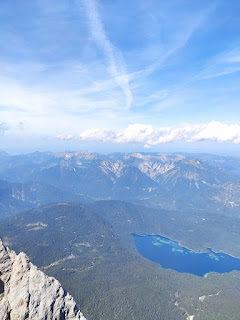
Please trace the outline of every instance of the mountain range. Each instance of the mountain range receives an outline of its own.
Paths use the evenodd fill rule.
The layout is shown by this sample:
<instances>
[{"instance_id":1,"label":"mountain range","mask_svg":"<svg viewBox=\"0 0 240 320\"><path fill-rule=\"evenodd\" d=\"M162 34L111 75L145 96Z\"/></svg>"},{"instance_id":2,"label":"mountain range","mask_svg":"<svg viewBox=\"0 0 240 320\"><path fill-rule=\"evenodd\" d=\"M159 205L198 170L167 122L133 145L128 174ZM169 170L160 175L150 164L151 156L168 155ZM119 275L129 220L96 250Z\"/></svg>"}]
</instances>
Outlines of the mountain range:
<instances>
[{"instance_id":1,"label":"mountain range","mask_svg":"<svg viewBox=\"0 0 240 320\"><path fill-rule=\"evenodd\" d=\"M237 271L224 275L212 273L203 278L190 274L180 273L170 269L163 269L160 265L142 257L136 249L132 234L145 235L160 235L171 239L192 250L204 252L210 247L215 253L221 251L240 258L240 199L240 178L239 171L240 157L223 157L205 154L117 153L105 155L83 151L81 152L47 153L36 152L31 154L13 156L3 152L0 154L0 235L4 244L17 253L25 252L33 263L44 273L59 280L63 286L74 298L84 315L90 320L127 320L131 319L146 320L168 319L173 320L214 320L239 320L240 278Z\"/></svg>"},{"instance_id":2,"label":"mountain range","mask_svg":"<svg viewBox=\"0 0 240 320\"><path fill-rule=\"evenodd\" d=\"M235 157L229 158L206 155L193 155L173 154L121 153L105 155L81 151L83 152L66 152L57 154L36 152L31 154L12 156L5 153L0 153L0 179L16 184L6 186L3 181L0 182L2 198L0 205L10 207L5 202L9 197L19 201L9 210L9 214L50 202L54 202L60 199L64 201L74 201L84 203L99 200L122 200L157 208L179 210L229 210L240 206L238 198L240 179L239 173L240 159Z\"/></svg>"}]
</instances>

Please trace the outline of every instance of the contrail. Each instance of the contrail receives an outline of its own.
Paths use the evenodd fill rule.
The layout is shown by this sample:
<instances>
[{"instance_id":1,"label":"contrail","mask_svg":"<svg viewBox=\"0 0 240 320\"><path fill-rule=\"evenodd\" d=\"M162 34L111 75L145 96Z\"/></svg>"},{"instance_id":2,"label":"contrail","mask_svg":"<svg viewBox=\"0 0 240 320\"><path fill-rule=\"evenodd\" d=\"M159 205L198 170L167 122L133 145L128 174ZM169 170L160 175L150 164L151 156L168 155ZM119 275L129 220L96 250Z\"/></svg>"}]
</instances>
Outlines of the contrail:
<instances>
[{"instance_id":1,"label":"contrail","mask_svg":"<svg viewBox=\"0 0 240 320\"><path fill-rule=\"evenodd\" d=\"M125 96L126 104L126 108L130 109L132 102L132 95L131 91L129 87L129 78L126 70L124 61L121 53L111 42L108 38L105 32L99 13L97 8L97 4L95 0L83 0L84 5L86 9L90 27L91 32L94 39L99 48L103 51L108 63L108 70L110 74L113 78L117 84L122 90Z\"/></svg>"}]
</instances>

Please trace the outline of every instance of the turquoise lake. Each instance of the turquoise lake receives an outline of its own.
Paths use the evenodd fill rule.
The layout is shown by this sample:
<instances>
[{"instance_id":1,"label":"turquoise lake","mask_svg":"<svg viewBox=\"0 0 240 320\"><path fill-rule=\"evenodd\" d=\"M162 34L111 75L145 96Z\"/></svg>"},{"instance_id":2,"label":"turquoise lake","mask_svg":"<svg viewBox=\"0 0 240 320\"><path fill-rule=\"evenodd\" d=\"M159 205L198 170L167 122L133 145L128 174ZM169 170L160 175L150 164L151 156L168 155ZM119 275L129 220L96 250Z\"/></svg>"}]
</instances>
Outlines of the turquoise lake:
<instances>
[{"instance_id":1,"label":"turquoise lake","mask_svg":"<svg viewBox=\"0 0 240 320\"><path fill-rule=\"evenodd\" d=\"M190 273L199 276L203 276L211 272L224 273L236 270L240 270L240 259L231 256L223 252L217 253L208 248L207 247L208 252L194 251L181 246L178 242L172 240L158 235L151 235L141 236L136 234L132 234L134 238L136 247L139 253L144 257L152 261L160 264L164 268L169 268L184 273Z\"/></svg>"}]
</instances>

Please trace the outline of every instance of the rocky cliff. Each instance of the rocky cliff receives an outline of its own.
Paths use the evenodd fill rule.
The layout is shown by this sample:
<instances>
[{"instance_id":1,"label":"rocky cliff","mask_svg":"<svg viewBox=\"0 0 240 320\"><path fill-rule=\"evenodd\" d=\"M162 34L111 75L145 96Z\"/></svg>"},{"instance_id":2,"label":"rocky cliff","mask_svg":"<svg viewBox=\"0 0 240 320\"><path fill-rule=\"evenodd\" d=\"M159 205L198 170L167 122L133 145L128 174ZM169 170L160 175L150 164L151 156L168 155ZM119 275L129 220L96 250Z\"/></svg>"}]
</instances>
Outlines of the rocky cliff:
<instances>
[{"instance_id":1,"label":"rocky cliff","mask_svg":"<svg viewBox=\"0 0 240 320\"><path fill-rule=\"evenodd\" d=\"M3 245L2 241L0 239L0 320L16 320L31 319L42 320L62 320L66 319L73 320L87 320L78 309L75 302L69 293L65 292L60 283L55 278L47 276L34 265L30 262L28 257L22 252L17 255L14 251L11 251Z\"/></svg>"}]
</instances>

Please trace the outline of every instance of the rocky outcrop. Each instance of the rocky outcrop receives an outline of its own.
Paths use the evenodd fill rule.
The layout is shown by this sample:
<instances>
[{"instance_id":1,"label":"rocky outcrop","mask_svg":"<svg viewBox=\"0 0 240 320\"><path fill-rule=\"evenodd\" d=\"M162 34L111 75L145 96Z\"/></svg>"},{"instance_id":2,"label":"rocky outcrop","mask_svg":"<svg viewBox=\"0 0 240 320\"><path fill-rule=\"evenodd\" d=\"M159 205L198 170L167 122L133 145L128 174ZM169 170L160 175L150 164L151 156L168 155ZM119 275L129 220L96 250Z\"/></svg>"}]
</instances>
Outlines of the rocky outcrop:
<instances>
[{"instance_id":1,"label":"rocky outcrop","mask_svg":"<svg viewBox=\"0 0 240 320\"><path fill-rule=\"evenodd\" d=\"M48 320L62 320L66 319L73 320L87 320L78 309L75 302L69 293L65 292L60 283L54 278L46 275L30 262L28 257L22 252L17 255L14 251L11 251L3 245L2 241L0 239L0 320L21 320L25 319Z\"/></svg>"}]
</instances>

